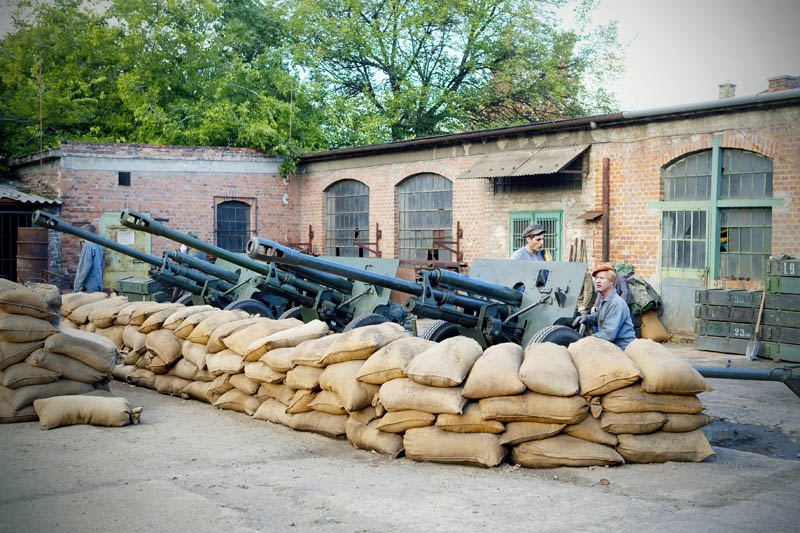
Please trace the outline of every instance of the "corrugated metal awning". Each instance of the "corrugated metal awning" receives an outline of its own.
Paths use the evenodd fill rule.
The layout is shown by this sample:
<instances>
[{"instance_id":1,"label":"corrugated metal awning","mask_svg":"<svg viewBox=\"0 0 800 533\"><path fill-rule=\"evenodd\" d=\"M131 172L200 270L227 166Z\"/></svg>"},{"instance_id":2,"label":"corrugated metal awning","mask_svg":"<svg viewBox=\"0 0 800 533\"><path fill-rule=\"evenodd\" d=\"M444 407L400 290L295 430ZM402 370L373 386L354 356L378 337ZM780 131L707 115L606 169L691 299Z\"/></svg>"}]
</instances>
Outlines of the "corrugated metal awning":
<instances>
[{"instance_id":1,"label":"corrugated metal awning","mask_svg":"<svg viewBox=\"0 0 800 533\"><path fill-rule=\"evenodd\" d=\"M20 191L8 184L0 183L0 200L6 199L22 203L56 205L60 205L62 201L50 199Z\"/></svg>"},{"instance_id":2,"label":"corrugated metal awning","mask_svg":"<svg viewBox=\"0 0 800 533\"><path fill-rule=\"evenodd\" d=\"M543 147L531 152L519 152L501 153L485 156L477 161L468 169L460 175L457 179L490 178L551 174L559 172L573 161L587 149L590 145L571 145L556 147Z\"/></svg>"}]
</instances>

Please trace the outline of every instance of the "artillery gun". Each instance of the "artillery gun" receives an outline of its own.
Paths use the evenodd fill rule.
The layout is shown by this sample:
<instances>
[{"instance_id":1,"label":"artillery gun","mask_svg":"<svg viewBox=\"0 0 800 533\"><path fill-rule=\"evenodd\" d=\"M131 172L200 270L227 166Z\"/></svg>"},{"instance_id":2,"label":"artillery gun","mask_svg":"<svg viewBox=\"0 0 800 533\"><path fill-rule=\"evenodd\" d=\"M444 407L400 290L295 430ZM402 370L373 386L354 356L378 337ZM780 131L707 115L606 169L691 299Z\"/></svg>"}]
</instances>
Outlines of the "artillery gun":
<instances>
[{"instance_id":1,"label":"artillery gun","mask_svg":"<svg viewBox=\"0 0 800 533\"><path fill-rule=\"evenodd\" d=\"M317 319L323 320L335 331L341 331L346 328L389 321L403 323L407 315L400 306L390 301L390 292L378 286L349 281L343 277L300 266L296 268L284 268L256 261L243 254L238 254L210 244L191 236L173 230L145 215L131 210L124 210L121 215L121 223L126 227L170 239L217 258L214 266L220 267L227 272L227 279L234 284L232 289L239 297L227 308L235 308L276 318L298 317L306 321ZM388 275L396 273L400 261L389 259L337 258L354 270L369 269ZM179 258L175 252L168 252L170 257ZM192 264L190 259L180 258L187 261L188 266Z\"/></svg>"},{"instance_id":2,"label":"artillery gun","mask_svg":"<svg viewBox=\"0 0 800 533\"><path fill-rule=\"evenodd\" d=\"M255 237L247 244L247 253L251 258L283 266L312 268L374 286L398 291L410 295L402 304L404 310L417 316L437 320L421 335L426 339L438 341L457 335L471 336L485 347L507 341L525 345L530 342L551 342L568 337L577 341L577 332L563 324L570 324L574 315L586 268L584 263L527 262L502 260L480 259L474 261L469 276L437 268L421 270L417 282L399 279L368 270L358 270L341 263L301 254L290 248L266 239Z\"/></svg>"}]
</instances>

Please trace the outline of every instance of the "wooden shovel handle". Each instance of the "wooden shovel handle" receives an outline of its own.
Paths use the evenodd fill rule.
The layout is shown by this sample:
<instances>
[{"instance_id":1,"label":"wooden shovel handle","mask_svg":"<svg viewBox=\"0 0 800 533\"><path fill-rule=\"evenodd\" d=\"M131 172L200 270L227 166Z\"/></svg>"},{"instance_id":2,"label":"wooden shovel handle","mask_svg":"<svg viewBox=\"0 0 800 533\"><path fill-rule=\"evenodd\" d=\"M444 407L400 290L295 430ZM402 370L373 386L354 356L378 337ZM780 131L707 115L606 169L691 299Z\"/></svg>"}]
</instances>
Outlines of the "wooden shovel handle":
<instances>
[{"instance_id":1,"label":"wooden shovel handle","mask_svg":"<svg viewBox=\"0 0 800 533\"><path fill-rule=\"evenodd\" d=\"M762 295L756 324L754 338L757 339L762 317L765 301L766 287L762 291Z\"/></svg>"}]
</instances>

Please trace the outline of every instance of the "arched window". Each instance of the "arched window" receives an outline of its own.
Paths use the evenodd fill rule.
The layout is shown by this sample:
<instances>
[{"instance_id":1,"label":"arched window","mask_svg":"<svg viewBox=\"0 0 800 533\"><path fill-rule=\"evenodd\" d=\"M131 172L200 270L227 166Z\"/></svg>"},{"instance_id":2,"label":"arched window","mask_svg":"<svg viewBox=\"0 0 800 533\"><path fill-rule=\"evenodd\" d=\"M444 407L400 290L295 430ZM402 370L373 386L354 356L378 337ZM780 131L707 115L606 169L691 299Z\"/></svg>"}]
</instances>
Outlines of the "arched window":
<instances>
[{"instance_id":1,"label":"arched window","mask_svg":"<svg viewBox=\"0 0 800 533\"><path fill-rule=\"evenodd\" d=\"M425 261L451 261L453 253L447 249L452 239L452 182L439 174L425 173L409 177L397 185L399 225L398 256L400 260Z\"/></svg>"},{"instance_id":2,"label":"arched window","mask_svg":"<svg viewBox=\"0 0 800 533\"><path fill-rule=\"evenodd\" d=\"M250 238L250 205L240 201L225 201L218 204L216 208L216 222L217 246L232 252L245 252L247 244Z\"/></svg>"},{"instance_id":3,"label":"arched window","mask_svg":"<svg viewBox=\"0 0 800 533\"><path fill-rule=\"evenodd\" d=\"M343 180L333 184L325 190L326 198L326 238L325 245L326 255L352 257L359 257L367 255L365 249L356 246L353 241L369 242L369 188L363 183L353 180Z\"/></svg>"}]
</instances>

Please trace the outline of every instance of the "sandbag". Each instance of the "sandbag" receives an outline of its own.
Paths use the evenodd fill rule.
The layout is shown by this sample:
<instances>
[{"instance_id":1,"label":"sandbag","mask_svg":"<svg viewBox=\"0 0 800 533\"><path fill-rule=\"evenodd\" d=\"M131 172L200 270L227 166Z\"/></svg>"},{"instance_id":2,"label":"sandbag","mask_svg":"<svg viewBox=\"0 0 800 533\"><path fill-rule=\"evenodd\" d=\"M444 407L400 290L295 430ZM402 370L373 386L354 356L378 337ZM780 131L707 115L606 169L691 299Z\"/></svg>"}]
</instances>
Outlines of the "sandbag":
<instances>
[{"instance_id":1,"label":"sandbag","mask_svg":"<svg viewBox=\"0 0 800 533\"><path fill-rule=\"evenodd\" d=\"M277 348L265 353L259 360L265 363L278 373L286 373L294 368L295 364L293 358L293 354L294 348L290 347L284 348Z\"/></svg>"},{"instance_id":2,"label":"sandbag","mask_svg":"<svg viewBox=\"0 0 800 533\"><path fill-rule=\"evenodd\" d=\"M3 370L12 365L22 362L32 352L44 346L44 340L25 342L10 342L0 339L0 370Z\"/></svg>"},{"instance_id":3,"label":"sandbag","mask_svg":"<svg viewBox=\"0 0 800 533\"><path fill-rule=\"evenodd\" d=\"M315 339L326 336L330 331L328 325L321 320L315 319L303 325L274 332L268 336L257 339L247 346L245 356L245 361L253 361L257 360L266 353L273 350L283 348L293 348L305 341Z\"/></svg>"},{"instance_id":4,"label":"sandbag","mask_svg":"<svg viewBox=\"0 0 800 533\"><path fill-rule=\"evenodd\" d=\"M616 413L604 412L599 419L601 427L604 431L615 434L643 434L655 432L661 428L666 422L667 417L664 413L654 412Z\"/></svg>"},{"instance_id":5,"label":"sandbag","mask_svg":"<svg viewBox=\"0 0 800 533\"><path fill-rule=\"evenodd\" d=\"M170 369L168 372L169 375L179 377L191 381L197 380L198 378L199 369L192 363L184 358L180 358ZM202 379L202 381L212 381L214 377L210 374L207 376L202 376L207 379Z\"/></svg>"},{"instance_id":6,"label":"sandbag","mask_svg":"<svg viewBox=\"0 0 800 533\"><path fill-rule=\"evenodd\" d=\"M43 319L25 315L6 314L4 312L0 314L0 339L10 343L26 343L45 339L57 333L58 329L54 325Z\"/></svg>"},{"instance_id":7,"label":"sandbag","mask_svg":"<svg viewBox=\"0 0 800 533\"><path fill-rule=\"evenodd\" d=\"M487 348L474 364L464 383L462 394L465 398L476 399L497 396L504 396L522 393L526 389L525 384L519 379L519 372L523 356L523 350L519 345L512 343L503 343Z\"/></svg>"},{"instance_id":8,"label":"sandbag","mask_svg":"<svg viewBox=\"0 0 800 533\"><path fill-rule=\"evenodd\" d=\"M32 405L30 405L19 410L15 410L8 401L0 398L0 424L15 423L35 421L38 417Z\"/></svg>"},{"instance_id":9,"label":"sandbag","mask_svg":"<svg viewBox=\"0 0 800 533\"><path fill-rule=\"evenodd\" d=\"M206 344L210 336L216 328L223 324L241 319L250 317L248 312L241 310L217 310L212 312L199 321L195 327L185 339L195 343Z\"/></svg>"},{"instance_id":10,"label":"sandbag","mask_svg":"<svg viewBox=\"0 0 800 533\"><path fill-rule=\"evenodd\" d=\"M715 390L702 375L688 362L675 355L667 348L657 342L646 339L636 339L628 345L624 353L639 367L642 377L641 390L648 393L682 394L689 395Z\"/></svg>"},{"instance_id":11,"label":"sandbag","mask_svg":"<svg viewBox=\"0 0 800 533\"><path fill-rule=\"evenodd\" d=\"M60 322L60 318L61 304L62 300L61 295L60 288L54 285L45 283L37 283L29 282L24 285L39 294L44 299L51 316L44 319L56 326L58 326Z\"/></svg>"},{"instance_id":12,"label":"sandbag","mask_svg":"<svg viewBox=\"0 0 800 533\"><path fill-rule=\"evenodd\" d=\"M168 375L155 375L154 382L155 390L162 394L176 396L181 396L184 390L192 381L175 376Z\"/></svg>"},{"instance_id":13,"label":"sandbag","mask_svg":"<svg viewBox=\"0 0 800 533\"><path fill-rule=\"evenodd\" d=\"M68 380L91 384L101 381L109 375L111 371L106 372L102 372L76 359L44 349L39 349L32 353L26 360L27 363L48 370L57 374Z\"/></svg>"},{"instance_id":14,"label":"sandbag","mask_svg":"<svg viewBox=\"0 0 800 533\"><path fill-rule=\"evenodd\" d=\"M414 357L438 343L417 337L401 337L389 343L376 351L365 360L359 371L357 378L362 382L380 385L392 379L406 377L405 369Z\"/></svg>"},{"instance_id":15,"label":"sandbag","mask_svg":"<svg viewBox=\"0 0 800 533\"><path fill-rule=\"evenodd\" d=\"M102 292L89 293L81 292L71 293L62 296L61 311L61 316L68 317L74 310L83 305L101 300L107 299L108 295Z\"/></svg>"},{"instance_id":16,"label":"sandbag","mask_svg":"<svg viewBox=\"0 0 800 533\"><path fill-rule=\"evenodd\" d=\"M501 445L515 446L524 442L535 440L540 440L552 437L562 432L567 425L565 424L558 424L535 422L509 422L505 424L505 431L499 436Z\"/></svg>"},{"instance_id":17,"label":"sandbag","mask_svg":"<svg viewBox=\"0 0 800 533\"><path fill-rule=\"evenodd\" d=\"M114 310L116 314L128 301L126 296L111 296L110 297L100 300L90 302L80 306L72 311L67 317L77 324L84 324L89 323L89 314L95 311L101 310L107 307Z\"/></svg>"},{"instance_id":18,"label":"sandbag","mask_svg":"<svg viewBox=\"0 0 800 533\"><path fill-rule=\"evenodd\" d=\"M162 323L162 329L176 330L183 320L189 316L202 312L211 311L215 309L212 305L191 305L190 306L178 307L174 308L169 316Z\"/></svg>"},{"instance_id":19,"label":"sandbag","mask_svg":"<svg viewBox=\"0 0 800 533\"><path fill-rule=\"evenodd\" d=\"M128 400L124 398L93 396L73 396L61 396L34 400L34 408L39 418L39 426L46 429L78 424L85 424L110 427L119 427L134 423L138 423L142 408L138 408L135 416Z\"/></svg>"},{"instance_id":20,"label":"sandbag","mask_svg":"<svg viewBox=\"0 0 800 533\"><path fill-rule=\"evenodd\" d=\"M406 375L412 380L420 384L436 387L453 387L460 386L466 378L475 363L484 351L479 343L471 338L463 336L456 336L444 340L416 356L408 365L406 369Z\"/></svg>"},{"instance_id":21,"label":"sandbag","mask_svg":"<svg viewBox=\"0 0 800 533\"><path fill-rule=\"evenodd\" d=\"M667 420L660 430L671 433L682 433L696 430L709 424L714 420L711 416L704 414L686 414L666 413Z\"/></svg>"},{"instance_id":22,"label":"sandbag","mask_svg":"<svg viewBox=\"0 0 800 533\"><path fill-rule=\"evenodd\" d=\"M155 379L156 375L151 371L146 368L138 368L127 376L127 382L136 386L155 390Z\"/></svg>"},{"instance_id":23,"label":"sandbag","mask_svg":"<svg viewBox=\"0 0 800 533\"><path fill-rule=\"evenodd\" d=\"M244 363L244 373L249 379L263 383L277 384L283 382L287 374L278 372L274 370L268 365L262 361L257 361L249 363ZM239 356L243 360L242 356Z\"/></svg>"},{"instance_id":24,"label":"sandbag","mask_svg":"<svg viewBox=\"0 0 800 533\"><path fill-rule=\"evenodd\" d=\"M292 414L298 414L312 411L313 410L310 405L316 396L317 392L310 390L296 390L292 399L286 407L286 412Z\"/></svg>"},{"instance_id":25,"label":"sandbag","mask_svg":"<svg viewBox=\"0 0 800 533\"><path fill-rule=\"evenodd\" d=\"M346 409L344 407L342 401L335 392L328 390L322 390L314 395L314 397L308 405L311 409L325 413L336 415L348 414Z\"/></svg>"},{"instance_id":26,"label":"sandbag","mask_svg":"<svg viewBox=\"0 0 800 533\"><path fill-rule=\"evenodd\" d=\"M262 398L272 398L281 403L284 407L288 406L294 397L295 391L283 384L277 383L260 383L259 389L256 394L257 397Z\"/></svg>"},{"instance_id":27,"label":"sandbag","mask_svg":"<svg viewBox=\"0 0 800 533\"><path fill-rule=\"evenodd\" d=\"M44 348L50 351L71 357L84 363L101 372L108 374L116 363L117 350L115 344L103 336L79 330L63 330L46 339Z\"/></svg>"},{"instance_id":28,"label":"sandbag","mask_svg":"<svg viewBox=\"0 0 800 533\"><path fill-rule=\"evenodd\" d=\"M529 391L519 395L489 398L485 398L478 401L481 410L485 419L508 422L521 421L574 424L583 419L588 411L588 405L585 399L579 396L567 397L550 396Z\"/></svg>"},{"instance_id":29,"label":"sandbag","mask_svg":"<svg viewBox=\"0 0 800 533\"><path fill-rule=\"evenodd\" d=\"M253 418L283 425L287 427L291 427L291 420L294 415L286 413L285 406L275 399L273 398L269 398L263 401L253 416Z\"/></svg>"},{"instance_id":30,"label":"sandbag","mask_svg":"<svg viewBox=\"0 0 800 533\"><path fill-rule=\"evenodd\" d=\"M303 365L298 365L285 374L284 383L291 388L296 389L315 389L320 387L320 376L325 369Z\"/></svg>"},{"instance_id":31,"label":"sandbag","mask_svg":"<svg viewBox=\"0 0 800 533\"><path fill-rule=\"evenodd\" d=\"M136 370L135 366L127 364L117 364L112 371L112 377L117 380L126 383L128 382L127 378L132 372Z\"/></svg>"},{"instance_id":32,"label":"sandbag","mask_svg":"<svg viewBox=\"0 0 800 533\"><path fill-rule=\"evenodd\" d=\"M403 440L406 457L416 461L424 461L461 464L476 466L495 467L502 461L506 453L497 436L485 433L458 433L446 432L432 426L406 430Z\"/></svg>"},{"instance_id":33,"label":"sandbag","mask_svg":"<svg viewBox=\"0 0 800 533\"><path fill-rule=\"evenodd\" d=\"M490 420L483 420L479 405L473 402L467 404L464 408L462 414L439 414L436 419L435 426L444 431L448 431L458 433L485 433L496 434L503 433L505 429L505 425L501 422Z\"/></svg>"},{"instance_id":34,"label":"sandbag","mask_svg":"<svg viewBox=\"0 0 800 533\"><path fill-rule=\"evenodd\" d=\"M165 375L169 371L170 367L165 361L155 354L151 353L146 368L152 372L157 375Z\"/></svg>"},{"instance_id":35,"label":"sandbag","mask_svg":"<svg viewBox=\"0 0 800 533\"><path fill-rule=\"evenodd\" d=\"M578 372L566 347L547 342L526 346L524 353L524 359L519 370L519 378L531 391L552 396L572 396L577 395L580 389Z\"/></svg>"},{"instance_id":36,"label":"sandbag","mask_svg":"<svg viewBox=\"0 0 800 533\"><path fill-rule=\"evenodd\" d=\"M374 451L395 458L401 455L403 451L403 437L398 435L381 431L377 429L377 420L366 424L361 423L350 416L345 425L346 437L351 444L358 449Z\"/></svg>"},{"instance_id":37,"label":"sandbag","mask_svg":"<svg viewBox=\"0 0 800 533\"><path fill-rule=\"evenodd\" d=\"M344 407L347 411L358 411L370 405L374 396L379 392L379 386L361 382L357 380L357 375L362 363L360 359L328 365L320 375L319 380L320 387L324 390L329 390L335 392L341 400Z\"/></svg>"},{"instance_id":38,"label":"sandbag","mask_svg":"<svg viewBox=\"0 0 800 533\"><path fill-rule=\"evenodd\" d=\"M616 446L618 442L617 436L604 430L601 426L600 421L596 418L592 416L587 416L577 424L567 425L564 429L564 433L571 436L587 441L593 442L610 446Z\"/></svg>"},{"instance_id":39,"label":"sandbag","mask_svg":"<svg viewBox=\"0 0 800 533\"><path fill-rule=\"evenodd\" d=\"M378 430L391 433L402 433L409 429L430 426L436 422L437 415L419 410L402 410L400 411L393 411L385 413L379 420L376 426Z\"/></svg>"},{"instance_id":40,"label":"sandbag","mask_svg":"<svg viewBox=\"0 0 800 533\"><path fill-rule=\"evenodd\" d=\"M147 349L162 359L167 366L170 366L182 356L182 345L183 341L175 336L174 332L169 330L157 329L147 334L146 345Z\"/></svg>"},{"instance_id":41,"label":"sandbag","mask_svg":"<svg viewBox=\"0 0 800 533\"><path fill-rule=\"evenodd\" d=\"M208 371L215 375L226 374L224 373L233 374L241 373L244 369L244 360L242 356L229 349L213 354L206 355L206 367Z\"/></svg>"},{"instance_id":42,"label":"sandbag","mask_svg":"<svg viewBox=\"0 0 800 533\"><path fill-rule=\"evenodd\" d=\"M205 318L217 312L219 309L213 309L191 314L187 316L173 329L175 336L183 340L186 340L194 330L198 323L202 321Z\"/></svg>"},{"instance_id":43,"label":"sandbag","mask_svg":"<svg viewBox=\"0 0 800 533\"><path fill-rule=\"evenodd\" d=\"M21 362L10 366L0 371L0 384L10 389L14 389L25 386L34 385L40 385L53 382L60 378L60 374L54 371L29 364L25 362Z\"/></svg>"},{"instance_id":44,"label":"sandbag","mask_svg":"<svg viewBox=\"0 0 800 533\"><path fill-rule=\"evenodd\" d=\"M660 320L655 310L648 310L641 315L641 325L640 330L642 339L651 340L658 343L662 343L670 340L671 336Z\"/></svg>"},{"instance_id":45,"label":"sandbag","mask_svg":"<svg viewBox=\"0 0 800 533\"><path fill-rule=\"evenodd\" d=\"M116 315L115 322L116 324L125 326L130 325L129 322L132 315L141 307L146 305L150 305L154 302L148 301L136 301L134 302L130 302L119 310ZM136 326L138 328L140 324Z\"/></svg>"},{"instance_id":46,"label":"sandbag","mask_svg":"<svg viewBox=\"0 0 800 533\"><path fill-rule=\"evenodd\" d=\"M32 404L37 399L66 395L81 394L91 391L94 387L90 384L64 379L60 379L54 382L46 384L20 387L14 390L10 398L5 398L11 405L14 410L19 410Z\"/></svg>"},{"instance_id":47,"label":"sandbag","mask_svg":"<svg viewBox=\"0 0 800 533\"><path fill-rule=\"evenodd\" d=\"M625 354L621 349L612 343L594 336L582 338L568 346L568 351L578 372L580 387L580 395L585 396L599 396L634 383L640 379L640 373L638 367Z\"/></svg>"},{"instance_id":48,"label":"sandbag","mask_svg":"<svg viewBox=\"0 0 800 533\"><path fill-rule=\"evenodd\" d=\"M136 326L125 325L124 327L122 337L124 346L127 347L129 352L138 353L142 353L146 348L146 334L139 332L139 328Z\"/></svg>"},{"instance_id":49,"label":"sandbag","mask_svg":"<svg viewBox=\"0 0 800 533\"><path fill-rule=\"evenodd\" d=\"M677 433L658 432L645 435L637 435L623 434L618 436L619 443L616 449L629 463L661 463L669 461L690 462L699 462L715 454L704 434L699 430Z\"/></svg>"},{"instance_id":50,"label":"sandbag","mask_svg":"<svg viewBox=\"0 0 800 533\"><path fill-rule=\"evenodd\" d=\"M437 414L442 413L461 414L468 400L462 396L460 387L433 387L417 383L408 378L397 378L389 381L381 385L379 391L379 401L388 411L413 410L424 411Z\"/></svg>"},{"instance_id":51,"label":"sandbag","mask_svg":"<svg viewBox=\"0 0 800 533\"><path fill-rule=\"evenodd\" d=\"M373 421L381 418L381 412L373 406L371 405L361 410L349 412L350 417L354 420L362 424L368 424Z\"/></svg>"},{"instance_id":52,"label":"sandbag","mask_svg":"<svg viewBox=\"0 0 800 533\"><path fill-rule=\"evenodd\" d=\"M298 327L304 325L301 320L294 318L275 320L263 317L251 325L236 331L224 339L223 344L228 348L243 356L247 355L247 349L250 344L259 339L270 335L275 332L290 328Z\"/></svg>"},{"instance_id":53,"label":"sandbag","mask_svg":"<svg viewBox=\"0 0 800 533\"><path fill-rule=\"evenodd\" d=\"M141 305L136 307L134 311L130 316L128 323L130 325L134 325L141 326L150 315L159 311L170 308L175 309L184 307L181 303L159 302L146 302Z\"/></svg>"},{"instance_id":54,"label":"sandbag","mask_svg":"<svg viewBox=\"0 0 800 533\"><path fill-rule=\"evenodd\" d=\"M239 390L249 395L256 395L259 388L259 382L248 378L245 374L239 373L241 374L232 374L230 378L230 384Z\"/></svg>"},{"instance_id":55,"label":"sandbag","mask_svg":"<svg viewBox=\"0 0 800 533\"><path fill-rule=\"evenodd\" d=\"M376 351L399 338L410 335L401 325L391 322L386 322L381 324L364 326L345 332L331 344L318 362L324 366L351 360L365 360Z\"/></svg>"},{"instance_id":56,"label":"sandbag","mask_svg":"<svg viewBox=\"0 0 800 533\"><path fill-rule=\"evenodd\" d=\"M138 326L138 331L145 334L149 333L158 329L162 329L163 324L166 320L168 318L175 313L175 310L171 308L166 308L149 315L142 324L143 325Z\"/></svg>"},{"instance_id":57,"label":"sandbag","mask_svg":"<svg viewBox=\"0 0 800 533\"><path fill-rule=\"evenodd\" d=\"M108 328L114 325L116 317L119 311L129 303L126 297L114 297L107 300L108 304L95 307L87 314L87 321L92 323L97 328Z\"/></svg>"},{"instance_id":58,"label":"sandbag","mask_svg":"<svg viewBox=\"0 0 800 533\"><path fill-rule=\"evenodd\" d=\"M206 360L207 356L206 345L192 342L187 340L183 340L181 346L181 353L184 358L192 363L199 369L206 368Z\"/></svg>"},{"instance_id":59,"label":"sandbag","mask_svg":"<svg viewBox=\"0 0 800 533\"><path fill-rule=\"evenodd\" d=\"M104 337L112 341L117 349L120 350L124 348L123 334L125 326L114 325L104 328L96 328L94 332L95 333Z\"/></svg>"},{"instance_id":60,"label":"sandbag","mask_svg":"<svg viewBox=\"0 0 800 533\"><path fill-rule=\"evenodd\" d=\"M309 412L294 414L290 420L290 427L295 430L312 432L317 433L334 438L343 437L346 433L346 424L349 419L349 415L332 415L316 411L309 411Z\"/></svg>"},{"instance_id":61,"label":"sandbag","mask_svg":"<svg viewBox=\"0 0 800 533\"><path fill-rule=\"evenodd\" d=\"M604 412L613 412L618 413L655 411L669 413L697 414L704 410L703 403L694 395L654 394L643 392L639 383L608 393L601 398L601 402Z\"/></svg>"},{"instance_id":62,"label":"sandbag","mask_svg":"<svg viewBox=\"0 0 800 533\"><path fill-rule=\"evenodd\" d=\"M216 401L226 392L234 388L230 383L228 374L223 374L218 376L213 382L203 382L195 381L186 386L183 390L183 395L201 401L212 404Z\"/></svg>"},{"instance_id":63,"label":"sandbag","mask_svg":"<svg viewBox=\"0 0 800 533\"><path fill-rule=\"evenodd\" d=\"M43 319L50 319L56 316L48 304L43 294L26 287L19 285L15 288L0 292L0 310L10 314L25 315Z\"/></svg>"},{"instance_id":64,"label":"sandbag","mask_svg":"<svg viewBox=\"0 0 800 533\"><path fill-rule=\"evenodd\" d=\"M624 463L625 459L611 447L583 440L564 434L546 439L526 442L514 447L511 453L511 462L527 467L542 468L547 468L565 466L595 466L616 465Z\"/></svg>"},{"instance_id":65,"label":"sandbag","mask_svg":"<svg viewBox=\"0 0 800 533\"><path fill-rule=\"evenodd\" d=\"M292 363L295 365L301 365L322 368L325 366L320 362L325 352L331 344L341 337L342 333L331 333L327 335L319 338L307 340L297 345L292 354Z\"/></svg>"},{"instance_id":66,"label":"sandbag","mask_svg":"<svg viewBox=\"0 0 800 533\"><path fill-rule=\"evenodd\" d=\"M206 349L207 353L216 353L227 348L224 343L224 339L230 335L246 327L256 323L264 317L259 316L253 316L247 318L236 320L221 324L213 330L206 343Z\"/></svg>"},{"instance_id":67,"label":"sandbag","mask_svg":"<svg viewBox=\"0 0 800 533\"><path fill-rule=\"evenodd\" d=\"M220 396L212 405L219 408L231 410L244 413L251 416L256 412L261 402L255 396L249 395L235 388L233 388Z\"/></svg>"}]
</instances>

